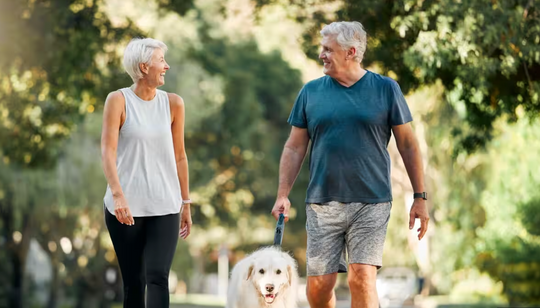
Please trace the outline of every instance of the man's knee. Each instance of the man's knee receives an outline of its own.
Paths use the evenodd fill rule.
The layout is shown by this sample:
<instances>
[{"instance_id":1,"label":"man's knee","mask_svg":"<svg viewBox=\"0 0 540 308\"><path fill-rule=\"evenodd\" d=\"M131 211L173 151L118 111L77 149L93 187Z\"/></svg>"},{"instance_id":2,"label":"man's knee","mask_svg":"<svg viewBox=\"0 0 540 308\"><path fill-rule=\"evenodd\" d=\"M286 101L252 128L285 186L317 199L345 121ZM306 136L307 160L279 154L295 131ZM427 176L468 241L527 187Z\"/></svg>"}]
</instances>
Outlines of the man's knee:
<instances>
[{"instance_id":1,"label":"man's knee","mask_svg":"<svg viewBox=\"0 0 540 308\"><path fill-rule=\"evenodd\" d=\"M377 270L375 266L363 264L350 264L348 276L348 280L349 288L356 291L368 290L374 288L376 284L376 278Z\"/></svg>"},{"instance_id":2,"label":"man's knee","mask_svg":"<svg viewBox=\"0 0 540 308\"><path fill-rule=\"evenodd\" d=\"M319 276L312 276L308 277L307 286L307 296L309 301L324 302L329 302L332 298L335 285L337 277L337 273Z\"/></svg>"}]
</instances>

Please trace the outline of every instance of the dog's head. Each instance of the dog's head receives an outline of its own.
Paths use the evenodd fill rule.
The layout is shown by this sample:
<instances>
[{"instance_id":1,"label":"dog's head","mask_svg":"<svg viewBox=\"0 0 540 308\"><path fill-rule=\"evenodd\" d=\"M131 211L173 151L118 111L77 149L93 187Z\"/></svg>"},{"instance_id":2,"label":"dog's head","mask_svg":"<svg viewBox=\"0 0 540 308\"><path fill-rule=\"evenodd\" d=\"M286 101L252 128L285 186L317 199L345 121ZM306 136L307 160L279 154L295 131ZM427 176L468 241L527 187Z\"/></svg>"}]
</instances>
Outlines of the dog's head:
<instances>
[{"instance_id":1,"label":"dog's head","mask_svg":"<svg viewBox=\"0 0 540 308\"><path fill-rule=\"evenodd\" d=\"M284 256L284 253L280 253L264 256L264 255L254 259L248 270L248 275L246 279L251 281L264 299L265 303L268 305L272 304L279 295L289 287L291 286L293 274L293 266L295 265L290 263L290 257Z\"/></svg>"}]
</instances>

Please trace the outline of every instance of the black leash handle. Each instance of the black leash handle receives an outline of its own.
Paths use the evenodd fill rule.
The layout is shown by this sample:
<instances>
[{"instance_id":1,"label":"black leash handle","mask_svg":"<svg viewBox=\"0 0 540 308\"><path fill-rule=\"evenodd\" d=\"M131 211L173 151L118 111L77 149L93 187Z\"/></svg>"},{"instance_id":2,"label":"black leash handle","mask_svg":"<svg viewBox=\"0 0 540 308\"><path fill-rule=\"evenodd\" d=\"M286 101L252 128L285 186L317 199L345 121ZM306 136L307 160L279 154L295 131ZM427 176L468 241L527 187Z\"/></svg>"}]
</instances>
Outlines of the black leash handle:
<instances>
[{"instance_id":1,"label":"black leash handle","mask_svg":"<svg viewBox=\"0 0 540 308\"><path fill-rule=\"evenodd\" d=\"M284 229L285 223L284 221L285 217L283 213L282 212L279 216L276 227L274 238L274 245L279 246L283 245L282 244Z\"/></svg>"}]
</instances>

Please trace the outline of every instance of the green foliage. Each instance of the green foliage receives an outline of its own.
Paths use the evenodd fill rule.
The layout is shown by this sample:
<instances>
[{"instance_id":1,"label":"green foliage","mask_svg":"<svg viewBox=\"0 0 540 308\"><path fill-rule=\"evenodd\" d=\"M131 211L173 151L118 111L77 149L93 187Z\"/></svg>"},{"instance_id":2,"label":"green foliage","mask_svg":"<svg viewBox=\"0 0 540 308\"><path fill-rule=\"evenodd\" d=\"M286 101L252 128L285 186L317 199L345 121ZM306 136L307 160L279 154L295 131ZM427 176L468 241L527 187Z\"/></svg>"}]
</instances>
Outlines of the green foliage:
<instances>
[{"instance_id":1,"label":"green foliage","mask_svg":"<svg viewBox=\"0 0 540 308\"><path fill-rule=\"evenodd\" d=\"M525 203L520 205L519 212L520 219L528 233L536 236L540 236L540 198L535 198Z\"/></svg>"},{"instance_id":2,"label":"green foliage","mask_svg":"<svg viewBox=\"0 0 540 308\"><path fill-rule=\"evenodd\" d=\"M179 15L183 15L187 13L190 9L194 8L194 5L193 0L156 0L158 4L159 7L168 10L173 11L179 14Z\"/></svg>"},{"instance_id":3,"label":"green foliage","mask_svg":"<svg viewBox=\"0 0 540 308\"><path fill-rule=\"evenodd\" d=\"M479 254L476 261L479 268L487 272L493 277L503 282L503 291L511 305L524 304L540 304L540 263L538 259L540 252L540 243L515 237L508 245L504 242L499 242L496 250L491 252L486 252Z\"/></svg>"},{"instance_id":4,"label":"green foliage","mask_svg":"<svg viewBox=\"0 0 540 308\"><path fill-rule=\"evenodd\" d=\"M447 293L458 278L452 272L476 266L504 283L504 292L511 303L538 303L539 241L538 200L534 198L540 178L537 172L538 124L529 125L522 116L538 111L538 10L532 1L346 1L343 6L328 0L292 1L286 11L307 27L302 43L307 54L316 59L320 23L338 19L362 21L369 33L369 42L364 64L397 79L405 93L418 90L414 108L420 109L414 123L418 129L425 125L429 184L434 187L432 217L437 227L436 240L430 242L434 281L438 289ZM112 25L102 8L105 0L89 1L0 1L0 150L3 158L0 162L0 271L8 275L0 275L0 307L8 296L17 272L12 259L24 260L24 241L32 236L38 240L58 269L65 268L56 283L66 294L94 307L90 299L103 295L102 270L116 260L103 225L102 200L105 184L99 161L100 108L107 92L131 84L128 76L120 71L116 49L139 31L127 20L122 29ZM216 12L226 12L230 2L210 1L150 0L162 14L172 10L184 15L179 22L166 15L152 27L170 47L167 57L172 65L164 89L181 95L186 101L186 138L194 206L194 231L188 240L179 244L173 270L187 283L193 274L215 269L216 251L222 243L230 246L233 264L247 252L270 242L274 223L269 214L277 187L279 158L290 129L286 120L302 82L299 73L282 58L293 53L261 52L252 35L218 28L226 24ZM301 265L305 250L304 203L307 173L305 166L290 197L297 215L286 226L284 249L293 251ZM453 150L473 150L493 138L485 151L463 156ZM68 255L61 251L59 242L62 237L69 238L74 248ZM389 236L389 244L407 246L402 236ZM436 94L424 92L423 84L437 84ZM407 219L400 210L392 215L400 225ZM445 97L444 103L425 102L432 95ZM13 243L13 231L23 233L22 243ZM413 255L401 255L401 264L411 264ZM507 125L497 119L517 121L516 125ZM276 2L260 0L261 6ZM48 245L58 245L54 253Z\"/></svg>"},{"instance_id":5,"label":"green foliage","mask_svg":"<svg viewBox=\"0 0 540 308\"><path fill-rule=\"evenodd\" d=\"M277 166L281 152L289 130L283 128L301 83L299 72L290 68L277 52L266 54L261 53L253 42L230 43L225 39L215 39L205 36L203 31L202 48L191 51L192 55L210 74L218 76L223 80L223 100L220 111L203 120L202 128L187 139L189 156L196 160L200 160L209 172L202 170L200 174L223 174L228 178L217 186L215 197L210 203L214 205L217 215L222 223L229 222L236 226L237 215L246 215L249 207L253 204L252 212L256 213L261 212L268 213L274 200L277 187ZM235 201L229 198L232 203L227 201L227 196L236 191L246 191L245 198ZM199 183L198 174L194 174L194 182ZM203 183L209 181L208 177L200 179ZM238 208L240 200L247 200ZM251 199L250 195L254 196L254 203Z\"/></svg>"},{"instance_id":6,"label":"green foliage","mask_svg":"<svg viewBox=\"0 0 540 308\"><path fill-rule=\"evenodd\" d=\"M194 264L195 270L175 265L178 276L188 277L190 271L198 273L216 269L216 258L203 258L199 256L213 256L224 243L231 251L233 265L244 252L249 252L261 245L270 244L275 223L270 214L277 188L279 159L290 128L286 121L302 82L300 72L292 68L277 51L264 52L260 50L253 35L248 34L238 37L219 27L221 15L216 15L211 12L222 10L212 3L205 3L209 8L204 10L200 9L179 22L183 28L196 26L197 35L178 39L177 34L164 31L168 35L164 39L169 46L168 60L172 68L167 74L167 79L164 89L181 95L186 103L186 148L189 160L191 196L198 204L193 208L194 230L188 241L192 259L184 254L177 255L178 264ZM297 243L305 233L304 220L298 217L286 228L288 249L298 249ZM298 205L298 215L302 215L305 195L305 180L307 174L303 174L290 198ZM196 290L197 282L189 286L189 290Z\"/></svg>"},{"instance_id":7,"label":"green foliage","mask_svg":"<svg viewBox=\"0 0 540 308\"><path fill-rule=\"evenodd\" d=\"M112 253L112 246L102 245L103 217L102 199L106 185L101 169L99 156L99 132L101 124L100 114L91 114L64 145L62 149L64 155L59 158L55 168L49 169L21 169L11 165L0 164L0 185L1 203L3 207L0 229L4 239L8 239L0 256L0 260L10 268L0 280L0 293L9 293L13 288L13 279L17 272L12 259L17 256L23 263L26 259L23 243L30 238L36 239L50 259L53 272L53 280L50 287L50 295L59 300L60 290L64 289L65 295L82 301L86 298L102 299L104 286L103 271L108 262L105 256L108 252ZM22 232L22 240L19 244L10 241L13 231ZM65 253L62 248L62 242L67 240L71 243L72 248L71 252ZM30 294L31 281L27 281L22 287L23 294ZM10 297L3 295L2 300Z\"/></svg>"},{"instance_id":8,"label":"green foliage","mask_svg":"<svg viewBox=\"0 0 540 308\"><path fill-rule=\"evenodd\" d=\"M6 259L12 270L7 278L8 284L3 290L7 290L10 307L21 307L27 287L24 271L31 237L37 237L43 240L42 246L48 249L48 242L57 240L57 236L67 236L76 230L76 222L66 221L66 216L74 206L84 204L86 190L82 187L76 193L79 202L73 202L59 191L61 181L54 167L65 148L63 142L69 138L86 113L91 113L100 107L96 102L120 84L128 82L129 78L121 72L115 46L119 42L124 42L140 32L130 24L125 27L114 27L102 9L103 1L66 0L62 1L16 1L2 0L0 14L0 154L0 214L2 236L5 241ZM18 234L19 240L14 240L13 234Z\"/></svg>"},{"instance_id":9,"label":"green foliage","mask_svg":"<svg viewBox=\"0 0 540 308\"><path fill-rule=\"evenodd\" d=\"M383 74L397 78L405 94L425 84L433 84L439 79L445 87L445 98L456 108L467 125L457 126L453 133L459 141L455 150L470 152L484 146L493 136L493 124L496 119L506 114L508 121L516 121L521 105L525 112L534 117L540 109L538 93L540 89L540 13L532 0L497 1L486 0L478 1L418 1L414 0L392 1L346 1L332 14L329 10L334 1L316 0L307 2L289 1L303 8L297 18L308 25L303 41L306 52L312 58L316 58L321 24L339 20L356 20L362 22L368 33L368 48L363 63L365 67L376 65L380 67ZM275 1L257 1L261 6Z\"/></svg>"},{"instance_id":10,"label":"green foliage","mask_svg":"<svg viewBox=\"0 0 540 308\"><path fill-rule=\"evenodd\" d=\"M116 88L119 83L125 83L129 80L119 69L119 60L113 47L115 43L124 41L139 33L132 25L122 28L113 27L107 17L100 8L102 1L84 1L80 0L62 1L11 1L3 0L0 16L0 84L0 140L10 140L2 143L1 151L5 161L13 162L18 165L32 167L53 165L62 145L61 141L67 138L76 124L80 122L86 112L92 112L97 106L95 97L104 97L106 93Z\"/></svg>"},{"instance_id":11,"label":"green foliage","mask_svg":"<svg viewBox=\"0 0 540 308\"><path fill-rule=\"evenodd\" d=\"M538 231L537 214L539 207L537 189L540 177L537 173L532 171L537 163L538 159L536 154L540 146L538 142L538 123L531 124L522 120L512 125L503 125L499 122L502 134L492 141L489 147L488 157L484 158L490 167L486 175L486 187L481 196L480 202L486 213L486 223L483 228L477 230L478 240L475 244L477 253L476 264L480 269L490 274L492 278L503 283L503 292L511 304L536 304L540 303L539 269L538 256L540 252L540 237L536 235Z\"/></svg>"}]
</instances>

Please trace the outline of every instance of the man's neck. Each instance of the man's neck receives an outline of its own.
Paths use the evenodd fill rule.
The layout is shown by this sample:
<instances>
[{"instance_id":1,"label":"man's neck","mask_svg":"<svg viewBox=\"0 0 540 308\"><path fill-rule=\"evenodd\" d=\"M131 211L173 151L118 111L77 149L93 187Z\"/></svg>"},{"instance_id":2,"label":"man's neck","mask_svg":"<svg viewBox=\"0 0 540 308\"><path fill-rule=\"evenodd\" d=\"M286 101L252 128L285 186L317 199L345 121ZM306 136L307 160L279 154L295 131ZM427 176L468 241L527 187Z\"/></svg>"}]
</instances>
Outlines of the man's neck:
<instances>
[{"instance_id":1,"label":"man's neck","mask_svg":"<svg viewBox=\"0 0 540 308\"><path fill-rule=\"evenodd\" d=\"M360 80L367 72L367 71L363 69L360 65L357 65L345 71L337 76L333 77L334 79L342 85L346 87L350 87Z\"/></svg>"}]
</instances>

